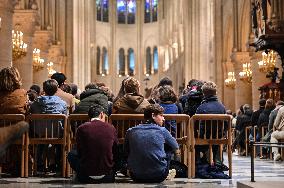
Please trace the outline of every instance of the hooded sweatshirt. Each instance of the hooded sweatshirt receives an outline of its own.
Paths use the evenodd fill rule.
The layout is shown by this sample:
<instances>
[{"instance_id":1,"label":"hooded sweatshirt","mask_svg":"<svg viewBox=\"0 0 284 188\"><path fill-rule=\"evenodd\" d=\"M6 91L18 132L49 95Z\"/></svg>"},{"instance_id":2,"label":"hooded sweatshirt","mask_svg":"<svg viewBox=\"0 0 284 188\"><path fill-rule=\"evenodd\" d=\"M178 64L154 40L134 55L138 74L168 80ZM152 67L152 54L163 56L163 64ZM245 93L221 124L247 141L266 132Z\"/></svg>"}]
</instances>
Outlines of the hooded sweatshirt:
<instances>
[{"instance_id":1,"label":"hooded sweatshirt","mask_svg":"<svg viewBox=\"0 0 284 188\"><path fill-rule=\"evenodd\" d=\"M128 114L143 113L145 108L149 105L151 104L146 100L144 98L142 95L138 95L130 93L129 93L127 94L126 94L121 98L116 101L113 105L113 113L120 114Z\"/></svg>"}]
</instances>

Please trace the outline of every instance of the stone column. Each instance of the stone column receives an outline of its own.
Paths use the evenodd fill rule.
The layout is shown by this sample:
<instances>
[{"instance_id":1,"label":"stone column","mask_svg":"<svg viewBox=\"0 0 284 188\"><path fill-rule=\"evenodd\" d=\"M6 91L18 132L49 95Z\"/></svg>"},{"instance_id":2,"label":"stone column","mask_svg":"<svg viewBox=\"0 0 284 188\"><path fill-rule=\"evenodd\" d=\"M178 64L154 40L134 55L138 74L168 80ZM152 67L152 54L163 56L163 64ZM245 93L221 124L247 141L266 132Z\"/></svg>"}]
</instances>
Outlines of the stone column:
<instances>
[{"instance_id":1,"label":"stone column","mask_svg":"<svg viewBox=\"0 0 284 188\"><path fill-rule=\"evenodd\" d=\"M233 88L225 86L225 84L221 84L224 85L224 89L223 99L222 101L226 108L227 109L231 109L229 110L236 111L238 107L239 106L235 106L235 98L236 88ZM222 73L225 75L220 75L224 78L223 83L225 79L228 78L228 72L233 72L234 70L232 63L233 62L229 62L223 61L225 62L221 62L223 66L223 70L227 70ZM217 90L218 96L219 97L220 95ZM236 77L236 72L235 75ZM219 86L218 84L217 86Z\"/></svg>"},{"instance_id":2,"label":"stone column","mask_svg":"<svg viewBox=\"0 0 284 188\"><path fill-rule=\"evenodd\" d=\"M44 68L40 70L34 70L33 68L33 83L35 84L42 85L42 84L48 77L47 63L49 63L48 55L48 51L52 43L52 35L51 31L43 30L38 30L34 32L33 48L37 48L41 50L40 55L43 60L44 58Z\"/></svg>"},{"instance_id":3,"label":"stone column","mask_svg":"<svg viewBox=\"0 0 284 188\"><path fill-rule=\"evenodd\" d=\"M11 66L12 64L12 30L13 24L12 26L13 12L14 6L16 1L14 0L0 0L0 16L1 20L0 33L0 47L1 45L0 52L0 70L5 67Z\"/></svg>"},{"instance_id":4,"label":"stone column","mask_svg":"<svg viewBox=\"0 0 284 188\"><path fill-rule=\"evenodd\" d=\"M53 62L53 69L57 72L65 72L64 57L63 50L61 45L59 41L58 44L54 45L51 45L51 46L48 51L48 62ZM49 76L51 76L50 74Z\"/></svg>"},{"instance_id":5,"label":"stone column","mask_svg":"<svg viewBox=\"0 0 284 188\"><path fill-rule=\"evenodd\" d=\"M246 104L253 105L251 104L252 98L252 84L240 80L240 78L239 74L242 70L242 63L250 61L249 52L242 52L234 51L232 54L232 60L234 65L234 69L236 80L235 99L235 107L236 109L240 107L241 105Z\"/></svg>"},{"instance_id":6,"label":"stone column","mask_svg":"<svg viewBox=\"0 0 284 188\"><path fill-rule=\"evenodd\" d=\"M23 32L23 40L27 45L27 52L26 56L23 57L14 62L14 66L18 68L21 76L22 77L23 87L24 89L28 89L32 84L33 83L32 64L32 57L33 53L32 42L35 29L35 26L39 19L38 15L36 10L15 10L14 13L13 17L14 29L18 30Z\"/></svg>"},{"instance_id":7,"label":"stone column","mask_svg":"<svg viewBox=\"0 0 284 188\"><path fill-rule=\"evenodd\" d=\"M253 53L251 58L252 70L252 105L254 110L257 110L259 107L260 91L257 89L261 86L266 83L268 83L271 81L267 78L266 77L266 73L261 72L259 71L259 67L258 62L262 60L262 52L260 51L261 52Z\"/></svg>"}]
</instances>

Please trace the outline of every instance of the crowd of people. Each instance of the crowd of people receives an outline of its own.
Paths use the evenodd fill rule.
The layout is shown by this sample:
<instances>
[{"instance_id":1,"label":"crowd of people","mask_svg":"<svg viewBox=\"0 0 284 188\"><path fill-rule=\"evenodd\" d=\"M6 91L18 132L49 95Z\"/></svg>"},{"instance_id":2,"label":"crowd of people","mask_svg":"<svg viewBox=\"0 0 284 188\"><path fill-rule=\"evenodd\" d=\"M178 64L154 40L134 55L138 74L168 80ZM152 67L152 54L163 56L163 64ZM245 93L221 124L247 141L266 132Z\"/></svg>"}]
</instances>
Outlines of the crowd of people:
<instances>
[{"instance_id":1,"label":"crowd of people","mask_svg":"<svg viewBox=\"0 0 284 188\"><path fill-rule=\"evenodd\" d=\"M88 114L90 121L79 126L76 133L76 147L66 156L71 167L76 173L79 182L88 183L97 183L114 182L117 171L125 172L124 174L131 177L136 182L161 182L169 176L171 160L180 161L180 153L179 146L175 138L176 132L176 124L174 120L165 121L162 114L187 114L191 116L195 114L226 114L225 106L217 99L217 86L214 82L191 79L180 96L176 94L171 80L167 77L163 78L152 90L148 99L141 94L139 81L133 77L127 77L122 81L119 93L115 96L104 83L90 83L85 86L85 90L79 94L77 84L68 84L66 76L62 73L55 73L43 83L42 87L38 85L32 85L28 91L21 89L21 80L18 70L12 66L0 70L0 114L73 114ZM284 110L282 101L278 101L276 109L272 100L260 100L260 109L253 113L249 105L243 105L234 120L236 129L241 132L232 146L244 148L244 130L246 126L255 125L259 128L268 124L276 129L271 135L271 142L275 142L284 136ZM136 114L138 113L144 114L145 122L127 131L122 153L118 143L116 130L113 126L105 121L105 117L114 114ZM21 123L14 129L0 128L0 152L4 151L9 144L21 133L28 130L28 123ZM57 159L46 166L44 162L43 153L47 146L38 146L37 161L37 170L45 172L49 170L57 171L61 166ZM280 156L277 150L273 148L275 160L279 160ZM122 154L126 159L124 165L118 165ZM201 149L197 152L201 157L206 155L206 151ZM220 162L220 158L214 155L214 162ZM54 146L56 152L60 155L60 148ZM213 148L213 152L217 153L218 148ZM261 139L258 133L257 139Z\"/></svg>"},{"instance_id":2,"label":"crowd of people","mask_svg":"<svg viewBox=\"0 0 284 188\"><path fill-rule=\"evenodd\" d=\"M247 155L245 148L249 141L262 142L278 143L282 139L284 139L284 113L283 115L284 107L283 109L284 102L280 100L276 102L269 98L268 100L262 99L259 100L259 109L253 111L249 104L245 104L241 106L237 113L232 115L234 116L232 125L237 131L237 135L234 141L232 146L234 150L238 149L240 151L240 155ZM257 147L256 153L261 159L265 159L269 158L270 147L263 146L265 147ZM274 161L278 161L281 160L281 156L279 152L277 147L272 147L272 153ZM245 137L246 131L249 136L248 138ZM261 131L264 129L266 130L265 132ZM261 152L263 154L260 156Z\"/></svg>"}]
</instances>

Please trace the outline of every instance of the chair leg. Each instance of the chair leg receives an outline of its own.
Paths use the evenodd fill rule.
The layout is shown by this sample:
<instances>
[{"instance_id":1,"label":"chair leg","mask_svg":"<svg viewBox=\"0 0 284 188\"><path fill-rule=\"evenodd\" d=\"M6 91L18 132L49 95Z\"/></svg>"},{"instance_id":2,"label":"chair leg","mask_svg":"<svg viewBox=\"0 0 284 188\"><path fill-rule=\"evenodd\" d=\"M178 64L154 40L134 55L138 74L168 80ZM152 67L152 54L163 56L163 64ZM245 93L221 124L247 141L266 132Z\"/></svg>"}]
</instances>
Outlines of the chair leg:
<instances>
[{"instance_id":1,"label":"chair leg","mask_svg":"<svg viewBox=\"0 0 284 188\"><path fill-rule=\"evenodd\" d=\"M193 148L191 154L191 177L194 178L195 176L195 147L193 144Z\"/></svg>"},{"instance_id":2,"label":"chair leg","mask_svg":"<svg viewBox=\"0 0 284 188\"><path fill-rule=\"evenodd\" d=\"M232 146L228 145L228 159L229 171L229 175L232 179L232 154L231 147Z\"/></svg>"},{"instance_id":3,"label":"chair leg","mask_svg":"<svg viewBox=\"0 0 284 188\"><path fill-rule=\"evenodd\" d=\"M65 173L66 171L66 149L65 151L66 147L65 149L65 143L62 147L62 163L63 161L62 168L62 176L65 177L66 177L67 173Z\"/></svg>"},{"instance_id":4,"label":"chair leg","mask_svg":"<svg viewBox=\"0 0 284 188\"><path fill-rule=\"evenodd\" d=\"M21 177L24 177L25 176L24 172L25 174L25 134L23 134L22 138L21 153Z\"/></svg>"},{"instance_id":5,"label":"chair leg","mask_svg":"<svg viewBox=\"0 0 284 188\"><path fill-rule=\"evenodd\" d=\"M24 151L25 155L25 168L24 177L28 177L29 162L28 158L29 160L29 136L27 132L25 135L25 153Z\"/></svg>"}]
</instances>

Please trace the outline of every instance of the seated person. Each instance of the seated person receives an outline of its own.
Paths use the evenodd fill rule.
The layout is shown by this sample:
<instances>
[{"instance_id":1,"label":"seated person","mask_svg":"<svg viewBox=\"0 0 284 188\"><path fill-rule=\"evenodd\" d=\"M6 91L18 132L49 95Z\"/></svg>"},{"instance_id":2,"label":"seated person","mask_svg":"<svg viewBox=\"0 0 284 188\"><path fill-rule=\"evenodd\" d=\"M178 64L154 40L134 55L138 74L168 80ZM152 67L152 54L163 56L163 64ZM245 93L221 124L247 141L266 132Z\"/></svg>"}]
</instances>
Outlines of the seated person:
<instances>
[{"instance_id":1,"label":"seated person","mask_svg":"<svg viewBox=\"0 0 284 188\"><path fill-rule=\"evenodd\" d=\"M67 107L66 102L59 97L55 95L58 89L58 84L56 80L52 79L49 79L43 82L43 87L44 95L40 96L31 104L30 109L30 114L67 114ZM46 155L51 155L49 154L55 153L55 156L51 156L47 157L49 161L49 169L47 170L53 171L60 171L61 165L60 161L61 159L61 145L56 145L53 147L48 149L48 144L39 144L37 148L37 171L42 172L46 171L45 165L45 161ZM48 137L56 136L63 137L63 129L62 122L58 122L51 126L45 127L49 125L46 120L36 120L36 126L30 126L30 136L34 135L36 137L45 137L47 133ZM55 150L55 152L47 152L50 149Z\"/></svg>"},{"instance_id":2,"label":"seated person","mask_svg":"<svg viewBox=\"0 0 284 188\"><path fill-rule=\"evenodd\" d=\"M278 112L273 125L275 130L275 131L272 132L270 142L273 143L277 143L280 141L278 140L284 139L284 107L281 107L278 111ZM272 151L274 159L274 161L279 161L281 158L281 154L279 152L279 148L275 147L272 147Z\"/></svg>"},{"instance_id":3,"label":"seated person","mask_svg":"<svg viewBox=\"0 0 284 188\"><path fill-rule=\"evenodd\" d=\"M129 129L126 134L125 141L125 153L128 157L128 169L131 177L135 182L152 183L158 183L163 181L167 178L169 171L169 166L173 151L178 155L180 155L179 147L177 142L174 137L172 137L168 130L164 127L162 127L164 120L163 114L164 110L160 105L156 104L152 104L145 108L144 114L145 124L141 124L135 127Z\"/></svg>"},{"instance_id":4,"label":"seated person","mask_svg":"<svg viewBox=\"0 0 284 188\"><path fill-rule=\"evenodd\" d=\"M67 158L69 162L71 167L77 174L77 178L79 182L84 183L111 183L115 181L115 166L117 158L117 146L118 142L117 138L116 129L111 125L105 122L105 118L107 109L100 105L94 104L89 110L88 114L92 121L82 124L77 130L76 137L77 147L77 151L73 150L68 154Z\"/></svg>"}]
</instances>

